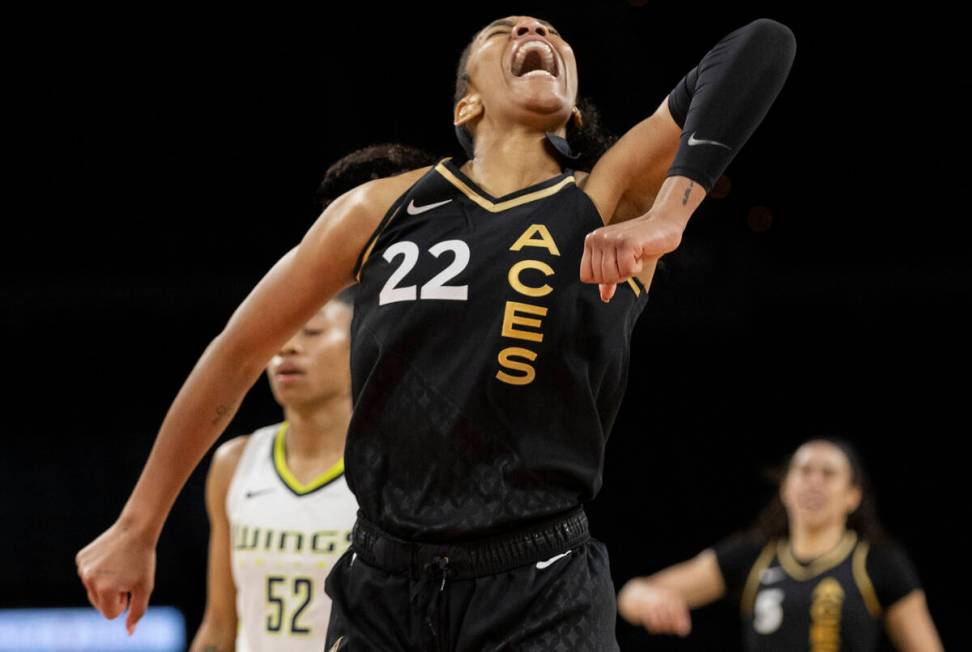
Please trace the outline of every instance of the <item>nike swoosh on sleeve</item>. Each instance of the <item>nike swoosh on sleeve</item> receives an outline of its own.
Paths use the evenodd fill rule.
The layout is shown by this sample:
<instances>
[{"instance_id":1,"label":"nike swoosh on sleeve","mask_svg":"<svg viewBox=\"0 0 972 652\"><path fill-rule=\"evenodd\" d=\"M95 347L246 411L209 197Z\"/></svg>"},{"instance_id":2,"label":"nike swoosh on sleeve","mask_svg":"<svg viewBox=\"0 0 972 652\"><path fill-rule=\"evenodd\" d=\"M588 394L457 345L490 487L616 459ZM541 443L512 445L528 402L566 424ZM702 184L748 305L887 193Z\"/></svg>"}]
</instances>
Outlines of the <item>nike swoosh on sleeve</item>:
<instances>
[{"instance_id":1,"label":"nike swoosh on sleeve","mask_svg":"<svg viewBox=\"0 0 972 652\"><path fill-rule=\"evenodd\" d=\"M695 131L689 136L688 143L689 146L694 146L704 144L708 144L720 146L725 148L731 151L732 147L714 140L696 139L695 136Z\"/></svg>"}]
</instances>

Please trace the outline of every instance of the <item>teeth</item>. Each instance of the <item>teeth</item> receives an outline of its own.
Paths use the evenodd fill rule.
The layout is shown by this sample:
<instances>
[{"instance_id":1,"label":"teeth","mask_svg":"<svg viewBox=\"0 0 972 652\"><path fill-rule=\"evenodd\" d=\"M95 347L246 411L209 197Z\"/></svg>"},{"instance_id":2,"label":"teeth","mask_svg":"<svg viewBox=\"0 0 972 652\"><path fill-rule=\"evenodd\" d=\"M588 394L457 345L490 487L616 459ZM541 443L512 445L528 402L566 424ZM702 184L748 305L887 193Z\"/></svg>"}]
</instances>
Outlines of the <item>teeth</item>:
<instances>
[{"instance_id":1,"label":"teeth","mask_svg":"<svg viewBox=\"0 0 972 652\"><path fill-rule=\"evenodd\" d=\"M550 45L542 41L531 41L520 47L518 50L512 66L514 75L519 76L527 54L533 51L538 52L542 58L544 70L549 74L554 75L555 67L555 60L553 51Z\"/></svg>"}]
</instances>

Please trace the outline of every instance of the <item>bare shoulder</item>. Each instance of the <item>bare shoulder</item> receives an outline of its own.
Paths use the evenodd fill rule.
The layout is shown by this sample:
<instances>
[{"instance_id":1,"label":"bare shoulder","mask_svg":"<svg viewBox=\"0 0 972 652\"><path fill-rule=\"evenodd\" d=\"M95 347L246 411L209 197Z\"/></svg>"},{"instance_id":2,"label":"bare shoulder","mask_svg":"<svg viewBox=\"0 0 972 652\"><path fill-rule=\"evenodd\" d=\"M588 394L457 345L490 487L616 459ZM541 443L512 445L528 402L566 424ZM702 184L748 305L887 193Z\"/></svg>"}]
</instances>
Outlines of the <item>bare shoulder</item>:
<instances>
[{"instance_id":1,"label":"bare shoulder","mask_svg":"<svg viewBox=\"0 0 972 652\"><path fill-rule=\"evenodd\" d=\"M295 255L294 266L301 269L311 279L331 278L336 272L345 284L354 282L353 269L358 255L395 201L430 170L431 165L394 176L368 181L346 192L330 203L305 236ZM328 288L333 294L338 288Z\"/></svg>"},{"instance_id":2,"label":"bare shoulder","mask_svg":"<svg viewBox=\"0 0 972 652\"><path fill-rule=\"evenodd\" d=\"M215 480L225 480L227 483L234 473L251 435L244 435L235 437L225 442L216 449L211 464L209 473L211 478Z\"/></svg>"},{"instance_id":3,"label":"bare shoulder","mask_svg":"<svg viewBox=\"0 0 972 652\"><path fill-rule=\"evenodd\" d=\"M348 192L348 200L352 208L366 211L376 222L380 221L394 202L433 167L427 166L393 176L376 179L363 184Z\"/></svg>"}]
</instances>

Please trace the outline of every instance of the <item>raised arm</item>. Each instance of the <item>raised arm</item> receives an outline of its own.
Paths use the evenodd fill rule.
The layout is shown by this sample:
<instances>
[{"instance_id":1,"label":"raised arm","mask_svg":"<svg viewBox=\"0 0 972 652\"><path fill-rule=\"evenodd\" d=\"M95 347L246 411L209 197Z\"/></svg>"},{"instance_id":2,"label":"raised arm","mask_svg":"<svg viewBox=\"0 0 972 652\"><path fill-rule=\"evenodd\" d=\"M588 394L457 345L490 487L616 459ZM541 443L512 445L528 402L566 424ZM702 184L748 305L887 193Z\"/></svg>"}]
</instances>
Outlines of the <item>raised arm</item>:
<instances>
[{"instance_id":1,"label":"raised arm","mask_svg":"<svg viewBox=\"0 0 972 652\"><path fill-rule=\"evenodd\" d=\"M391 203L428 168L395 177L368 182L333 201L297 246L281 258L251 292L199 359L168 411L139 480L116 523L76 555L78 571L92 604L108 618L114 618L130 606L126 625L130 633L147 606L154 583L155 546L173 502L193 469L230 421L247 390L252 386L271 357L327 300L353 281L351 274L357 255Z\"/></svg>"},{"instance_id":2,"label":"raised arm","mask_svg":"<svg viewBox=\"0 0 972 652\"><path fill-rule=\"evenodd\" d=\"M750 23L728 34L681 80L653 114L630 130L605 154L592 171L586 189L608 225L588 235L580 271L581 281L601 284L602 299L610 300L617 282L642 272L662 255L676 249L689 219L715 182L761 122L781 90L795 55L795 39L791 30L779 22L763 18Z\"/></svg>"},{"instance_id":3,"label":"raised arm","mask_svg":"<svg viewBox=\"0 0 972 652\"><path fill-rule=\"evenodd\" d=\"M726 589L714 552L709 548L691 559L667 568L650 576L633 578L624 585L618 595L618 613L628 622L645 628L652 633L665 633L686 636L691 632L690 609L700 607L719 599L725 594Z\"/></svg>"}]
</instances>

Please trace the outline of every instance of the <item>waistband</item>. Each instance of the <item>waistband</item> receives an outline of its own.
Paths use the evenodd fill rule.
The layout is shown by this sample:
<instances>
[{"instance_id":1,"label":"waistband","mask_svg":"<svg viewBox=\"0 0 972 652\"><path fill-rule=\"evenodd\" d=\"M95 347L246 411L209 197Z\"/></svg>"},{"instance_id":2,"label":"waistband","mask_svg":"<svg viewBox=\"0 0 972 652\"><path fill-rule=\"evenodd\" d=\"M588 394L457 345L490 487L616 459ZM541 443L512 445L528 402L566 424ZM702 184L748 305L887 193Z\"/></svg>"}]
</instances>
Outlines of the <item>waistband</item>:
<instances>
[{"instance_id":1,"label":"waistband","mask_svg":"<svg viewBox=\"0 0 972 652\"><path fill-rule=\"evenodd\" d=\"M527 527L484 539L453 543L431 544L403 540L392 536L359 515L352 529L351 550L368 564L416 580L434 577L464 579L494 574L547 559L572 549L588 541L590 537L587 518L582 505L573 510Z\"/></svg>"}]
</instances>

